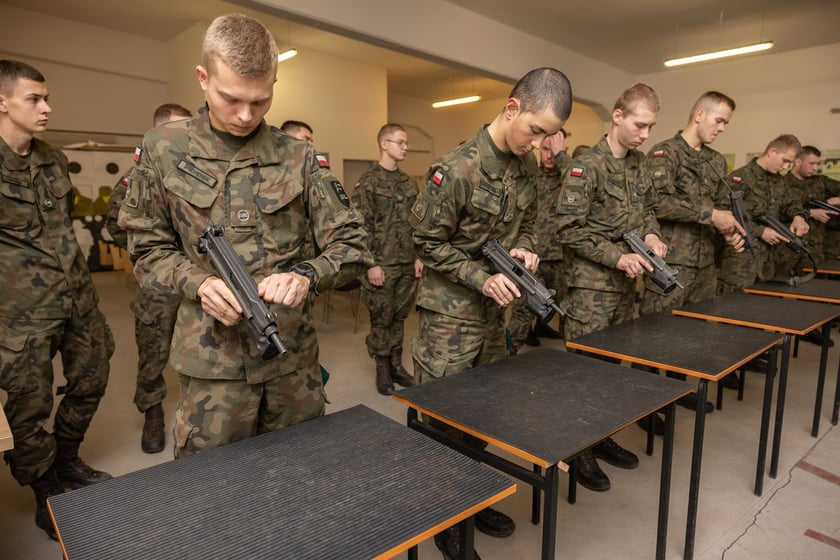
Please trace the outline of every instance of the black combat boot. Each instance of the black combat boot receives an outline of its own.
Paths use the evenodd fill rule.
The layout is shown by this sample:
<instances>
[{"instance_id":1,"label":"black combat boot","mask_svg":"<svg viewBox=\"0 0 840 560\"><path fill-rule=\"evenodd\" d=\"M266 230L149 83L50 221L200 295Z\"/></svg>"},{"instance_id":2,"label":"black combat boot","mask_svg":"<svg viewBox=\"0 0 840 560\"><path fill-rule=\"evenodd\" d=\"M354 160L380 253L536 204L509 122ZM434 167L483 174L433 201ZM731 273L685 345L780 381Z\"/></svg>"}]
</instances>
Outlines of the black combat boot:
<instances>
[{"instance_id":1,"label":"black combat boot","mask_svg":"<svg viewBox=\"0 0 840 560\"><path fill-rule=\"evenodd\" d=\"M375 356L376 370L376 388L379 393L383 395L390 395L394 392L394 387L391 375L391 371L390 356Z\"/></svg>"},{"instance_id":2,"label":"black combat boot","mask_svg":"<svg viewBox=\"0 0 840 560\"><path fill-rule=\"evenodd\" d=\"M530 327L529 326L529 330L525 340L525 344L529 346L537 347L541 344L536 332L535 332L534 328Z\"/></svg>"},{"instance_id":3,"label":"black combat boot","mask_svg":"<svg viewBox=\"0 0 840 560\"><path fill-rule=\"evenodd\" d=\"M141 440L141 448L144 453L157 453L162 451L165 446L165 428L162 404L158 403L145 411L145 420Z\"/></svg>"},{"instance_id":4,"label":"black combat boot","mask_svg":"<svg viewBox=\"0 0 840 560\"><path fill-rule=\"evenodd\" d=\"M36 509L35 522L38 527L45 531L50 538L54 540L58 540L56 532L47 508L47 498L61 494L65 491L58 478L54 468L51 467L46 473L30 484L35 494L36 502Z\"/></svg>"},{"instance_id":5,"label":"black combat boot","mask_svg":"<svg viewBox=\"0 0 840 560\"><path fill-rule=\"evenodd\" d=\"M57 450L54 465L59 479L66 488L75 489L111 479L111 474L93 469L80 459L78 452L82 439L68 439L56 437Z\"/></svg>"},{"instance_id":6,"label":"black combat boot","mask_svg":"<svg viewBox=\"0 0 840 560\"><path fill-rule=\"evenodd\" d=\"M391 377L392 381L404 387L410 387L415 385L415 381L412 375L405 370L402 364L402 346L398 346L391 349L390 359L391 373Z\"/></svg>"}]
</instances>

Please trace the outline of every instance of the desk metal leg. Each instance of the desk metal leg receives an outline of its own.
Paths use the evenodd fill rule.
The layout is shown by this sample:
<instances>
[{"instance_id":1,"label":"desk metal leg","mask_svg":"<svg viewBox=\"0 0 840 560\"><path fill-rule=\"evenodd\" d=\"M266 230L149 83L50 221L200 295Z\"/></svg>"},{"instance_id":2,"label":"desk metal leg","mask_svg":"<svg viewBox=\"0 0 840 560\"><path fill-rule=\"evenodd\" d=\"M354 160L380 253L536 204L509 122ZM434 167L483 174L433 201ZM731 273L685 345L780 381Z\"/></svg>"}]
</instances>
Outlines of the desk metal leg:
<instances>
[{"instance_id":1,"label":"desk metal leg","mask_svg":"<svg viewBox=\"0 0 840 560\"><path fill-rule=\"evenodd\" d=\"M532 503L531 520L533 525L539 524L540 520L540 506L541 492L538 487L534 486L532 489ZM533 465L533 471L537 476L542 477L542 471L541 467L537 465Z\"/></svg>"},{"instance_id":2,"label":"desk metal leg","mask_svg":"<svg viewBox=\"0 0 840 560\"><path fill-rule=\"evenodd\" d=\"M698 383L697 392L697 398L698 406L696 407L695 422L690 478L685 545L684 552L684 560L692 560L694 549L697 513L698 507L700 479L705 423L705 406L701 406L706 400L708 380L701 378Z\"/></svg>"},{"instance_id":3,"label":"desk metal leg","mask_svg":"<svg viewBox=\"0 0 840 560\"><path fill-rule=\"evenodd\" d=\"M791 338L791 334L786 334L783 339L781 364L779 378L773 443L771 453L770 471L769 476L775 480L777 474L781 439L786 395L786 387L789 369Z\"/></svg>"},{"instance_id":4,"label":"desk metal leg","mask_svg":"<svg viewBox=\"0 0 840 560\"><path fill-rule=\"evenodd\" d=\"M820 367L817 386L813 419L811 437L817 437L818 435L821 412L823 397L828 351L827 340L829 336L830 329L830 325L825 325L822 332L823 338L823 343L821 348L820 361ZM838 364L838 380L840 380L840 364ZM836 419L832 417L832 422L836 424Z\"/></svg>"},{"instance_id":5,"label":"desk metal leg","mask_svg":"<svg viewBox=\"0 0 840 560\"><path fill-rule=\"evenodd\" d=\"M675 408L673 403L664 409L665 417L665 429L662 453L659 506L657 530L656 560L665 560L667 545L667 532L669 509L670 490L675 418Z\"/></svg>"},{"instance_id":6,"label":"desk metal leg","mask_svg":"<svg viewBox=\"0 0 840 560\"><path fill-rule=\"evenodd\" d=\"M412 546L407 552L407 556L408 560L418 560L418 547L416 546Z\"/></svg>"},{"instance_id":7,"label":"desk metal leg","mask_svg":"<svg viewBox=\"0 0 840 560\"><path fill-rule=\"evenodd\" d=\"M761 497L763 490L764 471L766 462L766 453L772 403L773 386L775 378L778 350L776 345L770 351L765 381L764 396L760 429L759 445L755 479L754 494Z\"/></svg>"},{"instance_id":8,"label":"desk metal leg","mask_svg":"<svg viewBox=\"0 0 840 560\"><path fill-rule=\"evenodd\" d=\"M542 560L555 560L556 530L558 502L559 470L556 464L548 467L545 474L544 501L544 510L542 526Z\"/></svg>"},{"instance_id":9,"label":"desk metal leg","mask_svg":"<svg viewBox=\"0 0 840 560\"><path fill-rule=\"evenodd\" d=\"M470 516L459 524L461 529L459 533L459 539L462 552L462 560L474 560L475 556L474 545L474 516Z\"/></svg>"},{"instance_id":10,"label":"desk metal leg","mask_svg":"<svg viewBox=\"0 0 840 560\"><path fill-rule=\"evenodd\" d=\"M831 421L833 425L838 425L838 416L840 416L840 362L838 362L838 369L835 388L835 396L833 406ZM830 325L826 326L823 334L824 338L823 346L826 353L830 332Z\"/></svg>"}]
</instances>

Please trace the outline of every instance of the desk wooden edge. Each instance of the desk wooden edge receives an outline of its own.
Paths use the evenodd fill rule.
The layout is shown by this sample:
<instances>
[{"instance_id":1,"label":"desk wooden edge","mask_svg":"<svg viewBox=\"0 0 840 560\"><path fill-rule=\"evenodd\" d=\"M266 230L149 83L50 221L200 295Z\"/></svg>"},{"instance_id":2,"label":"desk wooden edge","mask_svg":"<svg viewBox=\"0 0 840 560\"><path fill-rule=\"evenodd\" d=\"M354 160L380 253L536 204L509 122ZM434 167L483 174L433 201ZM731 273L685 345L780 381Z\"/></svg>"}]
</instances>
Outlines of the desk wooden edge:
<instances>
[{"instance_id":1,"label":"desk wooden edge","mask_svg":"<svg viewBox=\"0 0 840 560\"><path fill-rule=\"evenodd\" d=\"M813 301L824 303L837 304L837 299L823 297L797 293L774 291L764 290L752 288L744 288L744 293L749 293L768 296Z\"/></svg>"},{"instance_id":2,"label":"desk wooden edge","mask_svg":"<svg viewBox=\"0 0 840 560\"><path fill-rule=\"evenodd\" d=\"M69 560L69 556L68 554L59 529L48 496L47 501L47 507L54 530L55 530L64 560Z\"/></svg>"},{"instance_id":3,"label":"desk wooden edge","mask_svg":"<svg viewBox=\"0 0 840 560\"><path fill-rule=\"evenodd\" d=\"M780 335L778 339L762 348L758 351L717 374L712 374L702 373L692 370L649 360L645 360L634 356L608 351L595 347L588 346L572 341L567 341L566 344L568 348L592 353L598 355L610 357L642 365L663 369L677 373L682 373L692 377L705 379L713 381L718 381L730 373L781 342L783 337Z\"/></svg>"},{"instance_id":4,"label":"desk wooden edge","mask_svg":"<svg viewBox=\"0 0 840 560\"><path fill-rule=\"evenodd\" d=\"M487 435L453 421L450 419L416 404L394 393L391 398L409 407L449 425L508 452L518 457L543 468L547 468L551 466L547 461L499 440L493 438ZM561 460L556 465L565 472L568 472L569 466Z\"/></svg>"},{"instance_id":5,"label":"desk wooden edge","mask_svg":"<svg viewBox=\"0 0 840 560\"><path fill-rule=\"evenodd\" d=\"M14 445L14 439L4 411L2 407L2 403L0 403L0 452L13 449Z\"/></svg>"},{"instance_id":6,"label":"desk wooden edge","mask_svg":"<svg viewBox=\"0 0 840 560\"><path fill-rule=\"evenodd\" d=\"M383 553L372 558L372 560L384 560L392 558L401 553L406 551L446 529L466 519L484 509L515 493L517 489L517 483L511 481L511 486L499 493L485 500L461 513L446 520Z\"/></svg>"},{"instance_id":7,"label":"desk wooden edge","mask_svg":"<svg viewBox=\"0 0 840 560\"><path fill-rule=\"evenodd\" d=\"M734 319L730 318L679 309L673 309L672 314L676 316L680 316L705 320L717 323L737 325L762 330L767 330L800 336L805 335L813 330L822 326L826 323L835 319L833 318L825 319L810 326L808 330L785 328L779 326ZM837 314L840 315L840 310Z\"/></svg>"}]
</instances>

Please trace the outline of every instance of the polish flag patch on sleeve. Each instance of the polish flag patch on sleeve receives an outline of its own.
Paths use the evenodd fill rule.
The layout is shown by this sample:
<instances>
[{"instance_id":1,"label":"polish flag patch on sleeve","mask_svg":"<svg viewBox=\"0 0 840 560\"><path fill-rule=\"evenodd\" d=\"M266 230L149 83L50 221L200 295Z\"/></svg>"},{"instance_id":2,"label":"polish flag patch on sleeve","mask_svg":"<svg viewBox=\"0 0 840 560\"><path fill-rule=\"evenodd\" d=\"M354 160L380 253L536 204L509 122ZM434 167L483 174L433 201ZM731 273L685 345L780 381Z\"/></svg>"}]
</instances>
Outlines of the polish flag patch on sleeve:
<instances>
[{"instance_id":1,"label":"polish flag patch on sleeve","mask_svg":"<svg viewBox=\"0 0 840 560\"><path fill-rule=\"evenodd\" d=\"M138 146L135 150L134 154L133 159L135 163L138 163L142 152L142 147Z\"/></svg>"},{"instance_id":2,"label":"polish flag patch on sleeve","mask_svg":"<svg viewBox=\"0 0 840 560\"><path fill-rule=\"evenodd\" d=\"M433 182L437 185L441 185L443 181L444 175L442 171L441 170L437 170L433 175L431 178L432 182Z\"/></svg>"},{"instance_id":3,"label":"polish flag patch on sleeve","mask_svg":"<svg viewBox=\"0 0 840 560\"><path fill-rule=\"evenodd\" d=\"M653 152L652 157L656 158L665 156L664 155L664 150L657 150Z\"/></svg>"},{"instance_id":4,"label":"polish flag patch on sleeve","mask_svg":"<svg viewBox=\"0 0 840 560\"><path fill-rule=\"evenodd\" d=\"M733 183L738 184L739 184L742 182L742 178L737 176L733 176L731 179Z\"/></svg>"},{"instance_id":5,"label":"polish flag patch on sleeve","mask_svg":"<svg viewBox=\"0 0 840 560\"><path fill-rule=\"evenodd\" d=\"M328 162L327 158L320 154L316 154L316 159L318 164L320 168L329 168L330 166L329 162Z\"/></svg>"},{"instance_id":6,"label":"polish flag patch on sleeve","mask_svg":"<svg viewBox=\"0 0 840 560\"><path fill-rule=\"evenodd\" d=\"M582 177L584 173L584 168L580 167L573 167L570 172L570 176L577 177Z\"/></svg>"}]
</instances>

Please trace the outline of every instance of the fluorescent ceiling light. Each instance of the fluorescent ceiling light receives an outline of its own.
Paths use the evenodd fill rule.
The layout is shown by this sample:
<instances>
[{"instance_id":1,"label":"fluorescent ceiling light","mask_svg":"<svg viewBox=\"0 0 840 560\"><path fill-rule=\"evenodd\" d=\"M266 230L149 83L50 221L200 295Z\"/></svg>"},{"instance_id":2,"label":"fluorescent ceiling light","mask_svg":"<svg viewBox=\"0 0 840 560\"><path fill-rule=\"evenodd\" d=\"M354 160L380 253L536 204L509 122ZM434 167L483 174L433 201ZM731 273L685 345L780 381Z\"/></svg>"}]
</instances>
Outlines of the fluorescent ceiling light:
<instances>
[{"instance_id":1,"label":"fluorescent ceiling light","mask_svg":"<svg viewBox=\"0 0 840 560\"><path fill-rule=\"evenodd\" d=\"M297 49L293 48L290 48L283 52L278 55L278 63L289 59L297 55L298 53Z\"/></svg>"},{"instance_id":2,"label":"fluorescent ceiling light","mask_svg":"<svg viewBox=\"0 0 840 560\"><path fill-rule=\"evenodd\" d=\"M433 108L438 108L461 104L475 102L479 101L481 97L477 95L460 98L436 102L432 104Z\"/></svg>"},{"instance_id":3,"label":"fluorescent ceiling light","mask_svg":"<svg viewBox=\"0 0 840 560\"><path fill-rule=\"evenodd\" d=\"M734 56L742 55L771 49L775 44L771 41L761 43L702 54L667 60L663 63L666 67L670 67L700 62Z\"/></svg>"}]
</instances>

